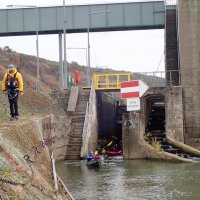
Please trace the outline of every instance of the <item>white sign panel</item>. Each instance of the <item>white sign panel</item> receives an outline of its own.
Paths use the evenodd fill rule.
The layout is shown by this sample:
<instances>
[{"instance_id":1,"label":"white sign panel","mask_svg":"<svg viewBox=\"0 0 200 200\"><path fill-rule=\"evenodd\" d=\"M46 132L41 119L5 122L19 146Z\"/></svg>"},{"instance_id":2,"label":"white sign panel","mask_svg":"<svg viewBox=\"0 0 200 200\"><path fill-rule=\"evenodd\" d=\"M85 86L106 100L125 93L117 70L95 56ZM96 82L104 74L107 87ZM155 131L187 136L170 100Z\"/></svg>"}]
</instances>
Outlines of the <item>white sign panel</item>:
<instances>
[{"instance_id":1,"label":"white sign panel","mask_svg":"<svg viewBox=\"0 0 200 200\"><path fill-rule=\"evenodd\" d=\"M130 98L132 99L127 99L127 111L136 111L140 110L140 98Z\"/></svg>"},{"instance_id":2,"label":"white sign panel","mask_svg":"<svg viewBox=\"0 0 200 200\"><path fill-rule=\"evenodd\" d=\"M144 83L143 81L139 80L139 97L142 97L144 93L148 90L149 86Z\"/></svg>"}]
</instances>

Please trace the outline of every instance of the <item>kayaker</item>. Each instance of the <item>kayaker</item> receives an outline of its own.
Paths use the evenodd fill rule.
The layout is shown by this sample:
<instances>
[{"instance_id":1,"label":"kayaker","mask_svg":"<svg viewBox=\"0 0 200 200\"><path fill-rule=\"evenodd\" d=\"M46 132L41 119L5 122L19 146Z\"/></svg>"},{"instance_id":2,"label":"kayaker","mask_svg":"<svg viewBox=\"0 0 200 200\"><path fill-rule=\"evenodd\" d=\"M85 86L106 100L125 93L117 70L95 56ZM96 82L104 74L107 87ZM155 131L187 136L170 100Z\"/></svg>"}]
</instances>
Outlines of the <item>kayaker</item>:
<instances>
[{"instance_id":1,"label":"kayaker","mask_svg":"<svg viewBox=\"0 0 200 200\"><path fill-rule=\"evenodd\" d=\"M88 162L89 161L92 160L93 159L95 159L93 158L97 155L95 155L93 150L90 150L90 151L86 158Z\"/></svg>"}]
</instances>

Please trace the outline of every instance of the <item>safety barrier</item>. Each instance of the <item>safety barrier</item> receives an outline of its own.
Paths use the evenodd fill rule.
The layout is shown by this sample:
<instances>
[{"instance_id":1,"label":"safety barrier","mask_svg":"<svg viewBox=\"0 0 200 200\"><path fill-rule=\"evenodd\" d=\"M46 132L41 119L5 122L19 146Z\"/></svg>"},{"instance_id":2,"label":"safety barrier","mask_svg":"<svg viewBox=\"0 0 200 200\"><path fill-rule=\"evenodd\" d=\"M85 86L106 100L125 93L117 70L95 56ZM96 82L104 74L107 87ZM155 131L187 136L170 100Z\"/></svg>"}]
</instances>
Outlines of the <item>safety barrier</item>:
<instances>
[{"instance_id":1,"label":"safety barrier","mask_svg":"<svg viewBox=\"0 0 200 200\"><path fill-rule=\"evenodd\" d=\"M95 90L105 90L120 89L120 83L126 81L130 81L131 79L131 73L94 73L93 76L93 78Z\"/></svg>"},{"instance_id":2,"label":"safety barrier","mask_svg":"<svg viewBox=\"0 0 200 200\"><path fill-rule=\"evenodd\" d=\"M178 0L165 0L165 5L177 5L178 4Z\"/></svg>"},{"instance_id":3,"label":"safety barrier","mask_svg":"<svg viewBox=\"0 0 200 200\"><path fill-rule=\"evenodd\" d=\"M125 81L136 80L141 80L145 83L150 87L165 87L166 85L173 86L180 86L181 84L181 77L180 70L166 70L168 71L163 71L145 72L125 73L109 73L105 74L95 73L93 77L94 85L95 90L112 90L114 89L119 90L120 88L120 83Z\"/></svg>"}]
</instances>

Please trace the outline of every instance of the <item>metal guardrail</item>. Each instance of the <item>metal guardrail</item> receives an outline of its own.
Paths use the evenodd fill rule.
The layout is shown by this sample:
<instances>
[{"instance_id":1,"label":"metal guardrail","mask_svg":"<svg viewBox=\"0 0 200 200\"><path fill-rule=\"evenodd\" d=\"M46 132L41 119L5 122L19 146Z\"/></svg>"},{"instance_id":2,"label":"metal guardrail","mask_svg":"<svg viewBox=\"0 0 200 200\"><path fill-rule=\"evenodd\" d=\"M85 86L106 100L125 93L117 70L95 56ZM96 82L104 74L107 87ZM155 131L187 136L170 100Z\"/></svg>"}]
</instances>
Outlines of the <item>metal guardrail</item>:
<instances>
[{"instance_id":1,"label":"metal guardrail","mask_svg":"<svg viewBox=\"0 0 200 200\"><path fill-rule=\"evenodd\" d=\"M154 76L162 78L165 78L166 72L164 71L155 71L151 72L136 72L136 74L139 74L149 76Z\"/></svg>"},{"instance_id":2,"label":"metal guardrail","mask_svg":"<svg viewBox=\"0 0 200 200\"><path fill-rule=\"evenodd\" d=\"M93 78L95 90L105 90L120 89L120 83L126 81L130 81L131 79L131 73L127 72L128 73L95 73L93 74Z\"/></svg>"},{"instance_id":3,"label":"metal guardrail","mask_svg":"<svg viewBox=\"0 0 200 200\"><path fill-rule=\"evenodd\" d=\"M171 86L181 86L181 74L180 70L169 70L167 71L166 72L166 85Z\"/></svg>"},{"instance_id":4,"label":"metal guardrail","mask_svg":"<svg viewBox=\"0 0 200 200\"><path fill-rule=\"evenodd\" d=\"M164 2L166 6L169 5L177 5L178 4L178 0L165 0Z\"/></svg>"},{"instance_id":5,"label":"metal guardrail","mask_svg":"<svg viewBox=\"0 0 200 200\"><path fill-rule=\"evenodd\" d=\"M151 87L165 87L166 85L169 86L180 86L181 84L181 74L180 70L166 70L168 71L164 71L148 72L138 72L133 74L133 78L141 80Z\"/></svg>"},{"instance_id":6,"label":"metal guardrail","mask_svg":"<svg viewBox=\"0 0 200 200\"><path fill-rule=\"evenodd\" d=\"M181 84L181 77L180 70L166 70L168 71L163 71L145 72L125 73L119 74L121 73L114 73L116 74L110 73L105 74L97 73L99 74L94 74L94 78L93 76L95 90L105 90L120 89L120 83L125 81L136 80L141 80L146 83L149 87L165 87L166 85L171 86L180 86Z\"/></svg>"}]
</instances>

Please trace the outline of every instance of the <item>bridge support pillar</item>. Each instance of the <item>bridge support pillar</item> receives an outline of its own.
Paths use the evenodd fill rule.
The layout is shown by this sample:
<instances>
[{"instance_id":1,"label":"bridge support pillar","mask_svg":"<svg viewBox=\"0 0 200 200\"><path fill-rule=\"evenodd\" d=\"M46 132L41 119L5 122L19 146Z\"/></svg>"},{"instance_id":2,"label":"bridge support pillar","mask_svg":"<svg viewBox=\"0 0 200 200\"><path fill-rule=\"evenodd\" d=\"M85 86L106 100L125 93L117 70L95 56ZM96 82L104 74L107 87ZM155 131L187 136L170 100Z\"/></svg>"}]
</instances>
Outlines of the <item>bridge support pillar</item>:
<instances>
[{"instance_id":1,"label":"bridge support pillar","mask_svg":"<svg viewBox=\"0 0 200 200\"><path fill-rule=\"evenodd\" d=\"M59 88L62 89L63 89L64 85L63 80L63 64L62 49L62 33L59 33L59 61L60 65L59 70Z\"/></svg>"}]
</instances>

